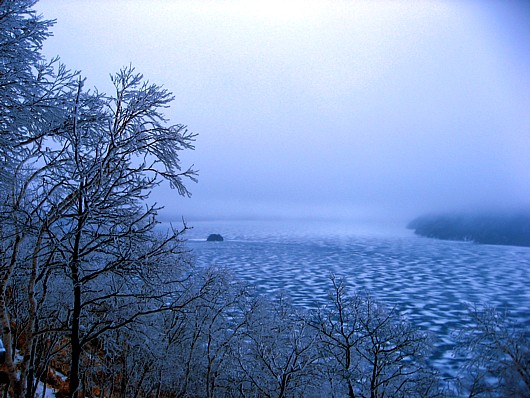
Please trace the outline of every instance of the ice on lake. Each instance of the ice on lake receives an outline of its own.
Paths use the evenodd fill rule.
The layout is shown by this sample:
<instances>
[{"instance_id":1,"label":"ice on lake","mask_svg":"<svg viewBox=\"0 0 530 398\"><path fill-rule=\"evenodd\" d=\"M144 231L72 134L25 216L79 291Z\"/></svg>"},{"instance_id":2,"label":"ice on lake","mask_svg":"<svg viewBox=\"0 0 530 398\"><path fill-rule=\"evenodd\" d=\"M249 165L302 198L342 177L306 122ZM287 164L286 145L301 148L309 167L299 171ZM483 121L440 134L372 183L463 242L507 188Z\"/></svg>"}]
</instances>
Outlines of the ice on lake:
<instances>
[{"instance_id":1,"label":"ice on lake","mask_svg":"<svg viewBox=\"0 0 530 398\"><path fill-rule=\"evenodd\" d=\"M452 345L451 332L461 325L466 316L466 303L487 304L509 312L523 327L530 327L530 248L503 246L479 245L467 242L442 241L418 237L404 229L383 233L366 228L347 228L330 224L300 224L288 228L281 223L223 223L204 222L191 224L195 227L187 236L199 267L213 265L230 269L235 276L253 285L258 293L272 294L281 290L290 296L294 304L307 308L314 308L325 302L330 288L329 273L345 278L353 289L368 290L373 296L390 306L395 307L415 325L433 332L436 349L432 361L444 374L454 375L457 364L448 353ZM204 241L209 233L222 233L225 242L214 243Z\"/></svg>"}]
</instances>

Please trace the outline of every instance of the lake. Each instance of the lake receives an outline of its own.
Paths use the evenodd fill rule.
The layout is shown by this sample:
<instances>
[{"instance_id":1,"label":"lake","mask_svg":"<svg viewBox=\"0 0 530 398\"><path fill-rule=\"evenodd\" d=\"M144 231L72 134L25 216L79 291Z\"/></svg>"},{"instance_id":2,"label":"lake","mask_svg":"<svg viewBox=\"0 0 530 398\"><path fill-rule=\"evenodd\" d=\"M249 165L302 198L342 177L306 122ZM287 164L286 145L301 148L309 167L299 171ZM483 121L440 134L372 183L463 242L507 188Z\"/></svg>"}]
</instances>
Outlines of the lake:
<instances>
[{"instance_id":1,"label":"lake","mask_svg":"<svg viewBox=\"0 0 530 398\"><path fill-rule=\"evenodd\" d=\"M523 327L530 328L530 248L505 246L479 245L468 242L443 241L419 237L403 227L383 228L378 225L318 222L254 221L202 221L188 223L194 228L187 233L188 245L195 255L198 266L214 265L231 269L235 276L253 285L258 293L270 295L282 290L290 296L294 304L308 309L315 308L325 302L331 285L329 279L331 273L345 278L353 289L368 290L374 297L390 306L395 307L416 326L433 333L435 350L432 359L434 365L447 376L455 376L457 363L451 356L452 341L451 332L461 325L466 316L466 303L487 304L506 311ZM225 238L225 242L205 242L209 233L219 233Z\"/></svg>"}]
</instances>

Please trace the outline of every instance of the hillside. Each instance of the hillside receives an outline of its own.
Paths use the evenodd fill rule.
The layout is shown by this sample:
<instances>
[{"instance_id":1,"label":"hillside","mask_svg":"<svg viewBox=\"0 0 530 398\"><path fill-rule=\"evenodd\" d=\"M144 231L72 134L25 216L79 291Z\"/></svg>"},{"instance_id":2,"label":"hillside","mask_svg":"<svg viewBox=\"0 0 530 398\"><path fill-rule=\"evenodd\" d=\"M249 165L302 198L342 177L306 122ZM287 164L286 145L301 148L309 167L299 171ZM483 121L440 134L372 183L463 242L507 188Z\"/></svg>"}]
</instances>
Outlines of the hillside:
<instances>
[{"instance_id":1,"label":"hillside","mask_svg":"<svg viewBox=\"0 0 530 398\"><path fill-rule=\"evenodd\" d=\"M407 228L414 230L415 234L426 237L446 240L469 241L485 244L525 246L530 246L530 213L513 213L511 214L434 214L421 216L411 221L407 226Z\"/></svg>"}]
</instances>

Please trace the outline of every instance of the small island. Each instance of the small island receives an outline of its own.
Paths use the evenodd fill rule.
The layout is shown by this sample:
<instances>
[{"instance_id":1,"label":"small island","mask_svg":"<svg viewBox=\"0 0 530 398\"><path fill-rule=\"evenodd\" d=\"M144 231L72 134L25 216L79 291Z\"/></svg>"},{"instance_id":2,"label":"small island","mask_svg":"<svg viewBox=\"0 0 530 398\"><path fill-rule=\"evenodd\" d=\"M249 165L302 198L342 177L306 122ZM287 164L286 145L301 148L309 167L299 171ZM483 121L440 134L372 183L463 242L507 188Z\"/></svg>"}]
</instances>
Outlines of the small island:
<instances>
[{"instance_id":1,"label":"small island","mask_svg":"<svg viewBox=\"0 0 530 398\"><path fill-rule=\"evenodd\" d=\"M426 237L445 240L468 241L484 244L520 246L530 246L530 213L490 214L472 214L450 213L448 214L434 214L421 216L415 219L408 224L407 228L414 230L415 234Z\"/></svg>"},{"instance_id":2,"label":"small island","mask_svg":"<svg viewBox=\"0 0 530 398\"><path fill-rule=\"evenodd\" d=\"M224 238L219 234L210 234L207 239L207 241L212 242L219 242L224 241Z\"/></svg>"}]
</instances>

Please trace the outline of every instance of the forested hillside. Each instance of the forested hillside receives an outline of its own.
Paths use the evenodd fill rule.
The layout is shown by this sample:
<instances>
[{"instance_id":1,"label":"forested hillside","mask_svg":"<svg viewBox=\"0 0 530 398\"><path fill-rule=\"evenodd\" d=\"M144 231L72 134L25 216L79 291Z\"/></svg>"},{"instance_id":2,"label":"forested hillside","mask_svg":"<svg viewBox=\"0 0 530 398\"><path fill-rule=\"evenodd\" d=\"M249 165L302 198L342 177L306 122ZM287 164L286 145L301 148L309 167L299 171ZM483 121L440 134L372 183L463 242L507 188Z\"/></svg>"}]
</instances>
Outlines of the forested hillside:
<instances>
[{"instance_id":1,"label":"forested hillside","mask_svg":"<svg viewBox=\"0 0 530 398\"><path fill-rule=\"evenodd\" d=\"M409 223L408 228L414 230L416 234L427 237L447 240L470 241L478 243L488 244L524 246L530 246L530 215L526 213L520 213L500 214L496 213L490 214L438 214L422 216L415 219Z\"/></svg>"}]
</instances>

